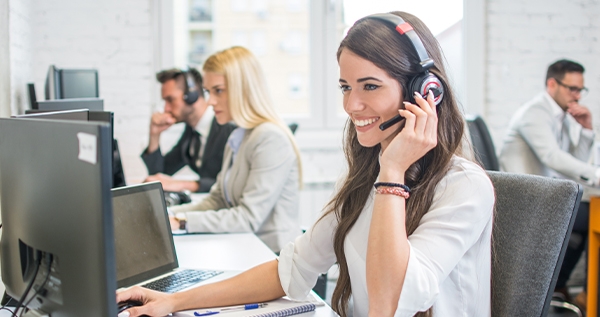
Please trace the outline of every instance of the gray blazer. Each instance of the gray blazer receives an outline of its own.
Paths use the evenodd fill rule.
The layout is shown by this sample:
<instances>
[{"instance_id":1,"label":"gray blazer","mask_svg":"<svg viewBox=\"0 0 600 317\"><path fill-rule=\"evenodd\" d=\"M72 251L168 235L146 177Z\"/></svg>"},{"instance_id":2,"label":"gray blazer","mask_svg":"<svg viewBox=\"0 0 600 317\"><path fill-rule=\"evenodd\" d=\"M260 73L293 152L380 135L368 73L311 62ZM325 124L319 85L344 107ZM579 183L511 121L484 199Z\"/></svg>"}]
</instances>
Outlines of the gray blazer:
<instances>
[{"instance_id":1,"label":"gray blazer","mask_svg":"<svg viewBox=\"0 0 600 317\"><path fill-rule=\"evenodd\" d=\"M499 157L501 171L567 178L588 185L596 181L596 167L587 163L593 142L594 135L593 131L582 129L576 145L571 141L568 152L561 149L559 141L562 133L562 122L557 117L562 111L557 105L551 104L546 93L542 93L521 107L514 115L509 125ZM567 113L569 124L579 124Z\"/></svg>"},{"instance_id":2,"label":"gray blazer","mask_svg":"<svg viewBox=\"0 0 600 317\"><path fill-rule=\"evenodd\" d=\"M247 130L232 165L231 161L233 152L229 144L225 147L222 169L210 191L209 196L197 204L190 204L169 208L173 213L186 212L188 232L209 232L218 233L253 232L275 252L279 252L285 244L295 239L301 232L298 213L299 193L298 162L292 145L288 137L280 127L271 123L264 123L253 129ZM224 191L226 186L231 202L227 202ZM229 171L229 179L225 185L225 176Z\"/></svg>"}]
</instances>

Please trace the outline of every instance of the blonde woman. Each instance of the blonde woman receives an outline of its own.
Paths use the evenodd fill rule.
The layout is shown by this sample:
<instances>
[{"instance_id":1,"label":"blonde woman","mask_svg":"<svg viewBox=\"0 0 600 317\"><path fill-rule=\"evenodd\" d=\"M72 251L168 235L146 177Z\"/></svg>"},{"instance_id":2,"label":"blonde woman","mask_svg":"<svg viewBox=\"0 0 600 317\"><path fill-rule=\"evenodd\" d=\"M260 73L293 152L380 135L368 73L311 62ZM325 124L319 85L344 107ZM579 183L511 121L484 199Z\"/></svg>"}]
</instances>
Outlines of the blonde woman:
<instances>
[{"instance_id":1,"label":"blonde woman","mask_svg":"<svg viewBox=\"0 0 600 317\"><path fill-rule=\"evenodd\" d=\"M243 47L232 47L214 54L207 59L203 67L204 77L204 89L209 92L208 104L212 106L218 123L223 124L232 121L239 127L230 134L224 153L223 166L207 198L198 203L179 206L169 209L174 215L171 220L173 229L184 229L188 232L253 232L275 252L279 252L285 244L291 241L301 233L298 223L299 188L301 181L301 167L299 151L290 130L277 115L267 90L265 79L258 61L252 53Z\"/></svg>"}]
</instances>

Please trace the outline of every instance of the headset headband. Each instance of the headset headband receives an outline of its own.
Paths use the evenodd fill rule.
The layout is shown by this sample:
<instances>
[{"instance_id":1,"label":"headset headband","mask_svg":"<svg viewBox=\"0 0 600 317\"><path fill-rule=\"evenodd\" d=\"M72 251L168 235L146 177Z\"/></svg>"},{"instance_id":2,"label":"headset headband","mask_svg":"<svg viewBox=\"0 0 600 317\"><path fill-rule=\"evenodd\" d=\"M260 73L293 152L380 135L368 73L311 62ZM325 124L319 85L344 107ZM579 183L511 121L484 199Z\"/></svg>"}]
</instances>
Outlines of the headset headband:
<instances>
[{"instance_id":1,"label":"headset headband","mask_svg":"<svg viewBox=\"0 0 600 317\"><path fill-rule=\"evenodd\" d=\"M185 78L186 86L186 93L190 91L194 91L197 90L196 84L192 72L191 74L191 69L188 65L186 68L182 69L182 72Z\"/></svg>"},{"instance_id":2,"label":"headset headband","mask_svg":"<svg viewBox=\"0 0 600 317\"><path fill-rule=\"evenodd\" d=\"M420 65L423 72L425 72L434 65L434 61L429 57L425 48L417 33L415 32L410 24L406 22L400 17L396 15L388 13L381 14L376 14L370 15L364 18L371 18L380 20L389 23L393 25L396 31L402 35L406 35L410 41L414 49L417 53L419 57L420 61Z\"/></svg>"}]
</instances>

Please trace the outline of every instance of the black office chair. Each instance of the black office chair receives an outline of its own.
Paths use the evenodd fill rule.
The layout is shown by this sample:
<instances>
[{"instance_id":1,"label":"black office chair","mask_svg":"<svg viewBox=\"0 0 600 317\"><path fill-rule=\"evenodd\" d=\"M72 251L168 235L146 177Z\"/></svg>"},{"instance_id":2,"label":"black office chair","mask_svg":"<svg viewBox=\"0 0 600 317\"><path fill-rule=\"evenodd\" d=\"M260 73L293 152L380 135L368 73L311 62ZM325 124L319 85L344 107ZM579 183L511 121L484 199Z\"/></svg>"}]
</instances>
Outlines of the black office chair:
<instances>
[{"instance_id":1,"label":"black office chair","mask_svg":"<svg viewBox=\"0 0 600 317\"><path fill-rule=\"evenodd\" d=\"M466 118L476 158L481 165L487 170L499 171L499 164L492 139L488 129L483 119L479 116L467 116Z\"/></svg>"},{"instance_id":2,"label":"black office chair","mask_svg":"<svg viewBox=\"0 0 600 317\"><path fill-rule=\"evenodd\" d=\"M495 189L496 197L494 224L492 235L492 317L533 316L546 316L550 306L567 308L582 316L578 308L571 304L552 300L553 293L574 223L582 195L582 186L572 181L531 175L488 171Z\"/></svg>"}]
</instances>

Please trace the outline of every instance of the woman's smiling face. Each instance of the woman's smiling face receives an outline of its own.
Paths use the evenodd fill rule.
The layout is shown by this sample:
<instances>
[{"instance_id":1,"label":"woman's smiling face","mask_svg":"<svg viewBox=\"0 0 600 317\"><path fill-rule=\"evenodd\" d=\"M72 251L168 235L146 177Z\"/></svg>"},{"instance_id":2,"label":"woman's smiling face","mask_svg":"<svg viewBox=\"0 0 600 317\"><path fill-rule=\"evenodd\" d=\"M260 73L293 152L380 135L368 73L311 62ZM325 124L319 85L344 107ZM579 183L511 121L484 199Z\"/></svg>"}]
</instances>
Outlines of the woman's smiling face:
<instances>
[{"instance_id":1,"label":"woman's smiling face","mask_svg":"<svg viewBox=\"0 0 600 317\"><path fill-rule=\"evenodd\" d=\"M343 95L343 106L355 126L359 143L366 147L372 147L380 143L384 150L403 125L403 120L382 132L379 128L380 124L398 115L398 110L403 108L403 92L399 83L386 72L371 62L358 56L348 49L343 49L339 57L340 77L339 82Z\"/></svg>"}]
</instances>

